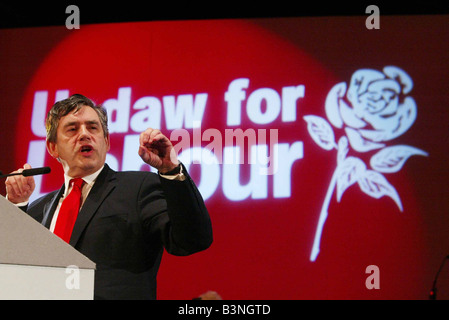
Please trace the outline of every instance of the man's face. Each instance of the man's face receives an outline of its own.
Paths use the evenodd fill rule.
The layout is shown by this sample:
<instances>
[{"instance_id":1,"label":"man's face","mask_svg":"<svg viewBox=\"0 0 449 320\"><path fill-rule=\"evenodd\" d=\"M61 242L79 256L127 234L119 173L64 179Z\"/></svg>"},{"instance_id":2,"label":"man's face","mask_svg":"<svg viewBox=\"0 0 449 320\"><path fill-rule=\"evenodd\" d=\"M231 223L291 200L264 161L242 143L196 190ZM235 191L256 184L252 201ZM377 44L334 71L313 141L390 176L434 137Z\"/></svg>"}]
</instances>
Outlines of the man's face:
<instances>
[{"instance_id":1,"label":"man's face","mask_svg":"<svg viewBox=\"0 0 449 320\"><path fill-rule=\"evenodd\" d=\"M93 173L100 169L105 163L106 154L110 149L109 136L105 139L104 134L98 115L91 107L84 106L75 113L73 111L60 119L57 131L57 137L56 142L47 142L47 149L52 156L59 159L63 166L65 173L72 177L83 177Z\"/></svg>"}]
</instances>

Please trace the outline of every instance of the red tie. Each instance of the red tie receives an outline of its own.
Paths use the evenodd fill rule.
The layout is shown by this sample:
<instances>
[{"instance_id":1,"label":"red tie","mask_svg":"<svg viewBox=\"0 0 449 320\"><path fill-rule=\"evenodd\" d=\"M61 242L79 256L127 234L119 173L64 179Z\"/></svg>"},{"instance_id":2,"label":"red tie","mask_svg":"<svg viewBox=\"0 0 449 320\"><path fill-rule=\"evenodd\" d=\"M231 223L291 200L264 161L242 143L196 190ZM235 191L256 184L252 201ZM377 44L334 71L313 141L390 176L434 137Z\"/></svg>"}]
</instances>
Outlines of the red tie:
<instances>
[{"instance_id":1,"label":"red tie","mask_svg":"<svg viewBox=\"0 0 449 320\"><path fill-rule=\"evenodd\" d=\"M63 201L58 215L54 232L58 236L68 243L70 240L71 234L77 217L81 202L81 195L82 197L81 189L84 182L82 178L78 178L70 180L69 185L73 183L73 187L70 193Z\"/></svg>"}]
</instances>

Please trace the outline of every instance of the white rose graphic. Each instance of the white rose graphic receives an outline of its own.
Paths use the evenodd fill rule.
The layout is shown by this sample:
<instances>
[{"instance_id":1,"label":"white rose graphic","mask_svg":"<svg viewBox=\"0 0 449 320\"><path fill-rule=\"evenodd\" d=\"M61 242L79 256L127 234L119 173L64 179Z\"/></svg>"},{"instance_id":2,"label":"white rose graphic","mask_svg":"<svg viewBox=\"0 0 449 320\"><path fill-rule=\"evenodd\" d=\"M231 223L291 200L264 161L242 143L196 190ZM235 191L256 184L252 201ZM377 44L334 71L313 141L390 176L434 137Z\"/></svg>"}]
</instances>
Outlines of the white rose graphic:
<instances>
[{"instance_id":1,"label":"white rose graphic","mask_svg":"<svg viewBox=\"0 0 449 320\"><path fill-rule=\"evenodd\" d=\"M308 131L313 140L322 148L329 151L337 149L337 165L328 188L323 204L318 222L311 254L310 260L315 261L320 249L321 234L328 214L328 209L332 195L336 189L336 198L339 203L345 190L357 182L361 190L366 194L377 199L383 196L388 196L395 201L398 207L402 212L403 208L399 195L396 190L381 173L390 173L399 171L407 159L413 155L420 155L427 156L426 152L412 146L400 145L386 147L383 142L389 141L401 135L411 127L417 117L417 109L414 99L408 96L413 87L413 81L406 72L396 66L386 66L382 72L370 69L360 69L353 74L348 88L345 82L336 84L329 92L325 102L326 115L333 126L340 129L344 129L345 133L336 144L334 132L331 125L323 118L309 114L303 118L308 124ZM372 156L370 160L370 166L373 170L367 168L366 164L359 158L347 155L350 147L357 152L366 152L378 149L382 149Z\"/></svg>"},{"instance_id":2,"label":"white rose graphic","mask_svg":"<svg viewBox=\"0 0 449 320\"><path fill-rule=\"evenodd\" d=\"M380 142L391 140L401 135L409 129L416 119L417 109L414 99L405 95L413 89L412 79L402 70L393 66L383 68L383 73L373 69L362 69L355 72L352 76L349 87L346 93L346 83L339 83L331 89L327 97L325 105L326 114L329 120L335 127L340 128L346 125L345 130L350 143L354 150L364 152L383 147ZM345 97L349 101L350 105L345 102Z\"/></svg>"}]
</instances>

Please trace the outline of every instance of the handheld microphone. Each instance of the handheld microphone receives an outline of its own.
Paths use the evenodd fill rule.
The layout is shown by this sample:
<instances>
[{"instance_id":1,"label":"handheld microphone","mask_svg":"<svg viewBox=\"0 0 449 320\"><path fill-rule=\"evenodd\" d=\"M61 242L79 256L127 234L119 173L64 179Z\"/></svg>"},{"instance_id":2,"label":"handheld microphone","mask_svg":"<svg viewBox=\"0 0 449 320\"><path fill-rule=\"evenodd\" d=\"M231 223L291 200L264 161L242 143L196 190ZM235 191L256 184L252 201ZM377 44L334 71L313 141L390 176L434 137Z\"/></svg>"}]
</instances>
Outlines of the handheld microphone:
<instances>
[{"instance_id":1,"label":"handheld microphone","mask_svg":"<svg viewBox=\"0 0 449 320\"><path fill-rule=\"evenodd\" d=\"M3 175L0 171L0 178L1 178L18 175L22 175L26 177L31 176L45 174L50 173L51 171L50 167L43 167L39 168L25 169L21 172L14 173Z\"/></svg>"}]
</instances>

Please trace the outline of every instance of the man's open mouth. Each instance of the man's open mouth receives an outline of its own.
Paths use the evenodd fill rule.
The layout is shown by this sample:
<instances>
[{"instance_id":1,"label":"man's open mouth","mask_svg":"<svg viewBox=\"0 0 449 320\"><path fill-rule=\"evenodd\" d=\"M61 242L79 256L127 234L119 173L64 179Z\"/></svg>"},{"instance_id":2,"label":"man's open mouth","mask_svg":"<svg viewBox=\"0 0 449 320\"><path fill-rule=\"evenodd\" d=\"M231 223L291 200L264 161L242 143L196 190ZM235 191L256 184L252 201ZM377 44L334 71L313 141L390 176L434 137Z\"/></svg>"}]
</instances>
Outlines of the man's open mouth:
<instances>
[{"instance_id":1,"label":"man's open mouth","mask_svg":"<svg viewBox=\"0 0 449 320\"><path fill-rule=\"evenodd\" d=\"M84 145L86 146L82 146L80 149L81 153L88 153L92 151L93 149L93 147L89 145Z\"/></svg>"}]
</instances>

